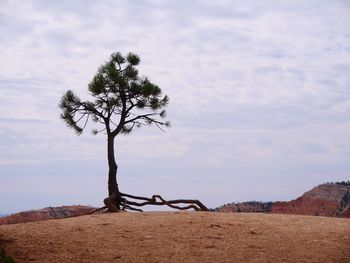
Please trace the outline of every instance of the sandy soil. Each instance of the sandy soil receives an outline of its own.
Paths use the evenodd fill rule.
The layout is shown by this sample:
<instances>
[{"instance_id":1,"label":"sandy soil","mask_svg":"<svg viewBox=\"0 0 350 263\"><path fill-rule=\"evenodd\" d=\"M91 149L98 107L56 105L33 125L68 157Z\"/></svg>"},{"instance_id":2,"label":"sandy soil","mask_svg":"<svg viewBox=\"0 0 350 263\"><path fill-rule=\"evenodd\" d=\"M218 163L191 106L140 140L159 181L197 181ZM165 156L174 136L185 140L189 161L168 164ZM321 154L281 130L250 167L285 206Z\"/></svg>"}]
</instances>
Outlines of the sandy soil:
<instances>
[{"instance_id":1,"label":"sandy soil","mask_svg":"<svg viewBox=\"0 0 350 263\"><path fill-rule=\"evenodd\" d=\"M0 246L4 247L6 252L18 262L151 262L306 262L350 262L350 219L268 214L221 213L197 212L164 212L130 213L125 212L114 214L104 214L11 225L0 225Z\"/></svg>"}]
</instances>

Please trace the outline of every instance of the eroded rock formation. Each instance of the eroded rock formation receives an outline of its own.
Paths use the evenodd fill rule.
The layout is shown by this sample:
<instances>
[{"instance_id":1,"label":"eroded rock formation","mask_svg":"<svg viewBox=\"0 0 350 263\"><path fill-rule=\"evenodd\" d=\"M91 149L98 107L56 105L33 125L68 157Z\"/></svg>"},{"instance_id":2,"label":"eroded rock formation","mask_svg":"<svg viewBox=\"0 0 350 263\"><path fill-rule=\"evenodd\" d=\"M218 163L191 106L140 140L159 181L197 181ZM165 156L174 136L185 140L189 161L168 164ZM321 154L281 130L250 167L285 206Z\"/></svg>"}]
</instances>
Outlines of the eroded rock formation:
<instances>
[{"instance_id":1,"label":"eroded rock formation","mask_svg":"<svg viewBox=\"0 0 350 263\"><path fill-rule=\"evenodd\" d=\"M258 202L254 201L250 202L236 203L227 204L213 210L215 211L226 212L253 212L274 213L287 214L310 215L322 216L341 217L345 217L350 218L350 182L343 182L341 183L330 183L322 184L305 193L297 199L289 201L265 202Z\"/></svg>"},{"instance_id":2,"label":"eroded rock formation","mask_svg":"<svg viewBox=\"0 0 350 263\"><path fill-rule=\"evenodd\" d=\"M89 206L74 205L76 206L47 207L42 209L21 212L4 217L0 219L0 224L7 224L22 223L35 221L39 221L57 218L62 218L81 215L86 214L95 210L96 208Z\"/></svg>"}]
</instances>

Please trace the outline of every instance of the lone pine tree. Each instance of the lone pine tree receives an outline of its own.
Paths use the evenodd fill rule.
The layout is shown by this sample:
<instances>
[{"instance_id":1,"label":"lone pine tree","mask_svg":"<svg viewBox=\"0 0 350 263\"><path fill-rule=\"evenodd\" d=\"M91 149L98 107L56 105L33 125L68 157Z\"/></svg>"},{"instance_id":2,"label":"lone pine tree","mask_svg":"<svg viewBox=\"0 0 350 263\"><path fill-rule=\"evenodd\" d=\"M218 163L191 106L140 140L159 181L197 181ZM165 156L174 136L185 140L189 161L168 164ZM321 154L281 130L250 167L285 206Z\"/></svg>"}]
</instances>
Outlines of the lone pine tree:
<instances>
[{"instance_id":1,"label":"lone pine tree","mask_svg":"<svg viewBox=\"0 0 350 263\"><path fill-rule=\"evenodd\" d=\"M75 130L78 135L82 133L90 120L101 126L99 130L93 130L93 134L104 133L107 137L107 152L109 172L108 173L108 197L104 200L105 206L110 211L117 211L124 209L143 211L140 209L134 208L146 205L167 205L173 208L184 210L192 208L196 210L208 210L199 200L180 199L176 200L165 200L160 195L155 195L150 198L131 195L120 192L117 181L117 174L118 166L115 159L114 143L116 136L130 133L137 127L156 125L159 129L170 126L170 122L166 121L166 113L165 109L168 104L169 100L167 95L162 95L161 89L146 77L140 77L137 68L140 62L140 58L137 54L130 53L125 56L118 52L111 55L109 60L99 67L96 74L88 85L88 90L93 99L90 101L83 101L69 89L62 97L59 106L62 109L61 118L66 122L67 126ZM186 206L179 206L176 204L189 204Z\"/></svg>"}]
</instances>

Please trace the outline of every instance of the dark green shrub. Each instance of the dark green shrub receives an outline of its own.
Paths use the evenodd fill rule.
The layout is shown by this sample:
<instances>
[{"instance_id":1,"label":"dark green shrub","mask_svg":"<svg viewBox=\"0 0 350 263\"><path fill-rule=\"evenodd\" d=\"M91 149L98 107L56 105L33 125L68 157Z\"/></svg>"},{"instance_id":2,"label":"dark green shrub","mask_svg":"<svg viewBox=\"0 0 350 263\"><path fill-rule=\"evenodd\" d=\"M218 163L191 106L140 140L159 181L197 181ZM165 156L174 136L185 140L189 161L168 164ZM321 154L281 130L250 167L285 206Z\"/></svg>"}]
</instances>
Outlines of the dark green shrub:
<instances>
[{"instance_id":1,"label":"dark green shrub","mask_svg":"<svg viewBox=\"0 0 350 263\"><path fill-rule=\"evenodd\" d=\"M4 250L0 248L0 263L15 263L15 262L11 257L6 255Z\"/></svg>"}]
</instances>

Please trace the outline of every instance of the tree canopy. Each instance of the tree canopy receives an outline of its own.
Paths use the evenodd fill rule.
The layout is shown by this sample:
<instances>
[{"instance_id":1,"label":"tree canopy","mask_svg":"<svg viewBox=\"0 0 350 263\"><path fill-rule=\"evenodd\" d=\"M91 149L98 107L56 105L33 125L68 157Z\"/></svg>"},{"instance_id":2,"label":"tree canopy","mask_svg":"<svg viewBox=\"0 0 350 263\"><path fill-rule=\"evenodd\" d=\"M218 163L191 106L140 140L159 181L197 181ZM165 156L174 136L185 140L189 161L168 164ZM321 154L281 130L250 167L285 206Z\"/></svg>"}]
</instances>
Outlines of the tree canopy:
<instances>
[{"instance_id":1,"label":"tree canopy","mask_svg":"<svg viewBox=\"0 0 350 263\"><path fill-rule=\"evenodd\" d=\"M140 58L137 54L130 53L125 57L118 52L111 55L109 60L100 66L96 74L88 85L88 89L94 100L90 101L83 101L69 89L62 98L59 105L63 112L61 116L68 126L74 129L78 135L82 133L90 119L95 122L103 124L103 128L99 130L95 128L92 132L95 134L105 131L108 135L114 137L120 134L128 134L135 128L153 124L161 128L161 126L170 126L170 122L164 120L166 116L165 107L168 105L169 99L167 95L163 95L160 88L145 77L140 77L136 67L140 62Z\"/></svg>"}]
</instances>

